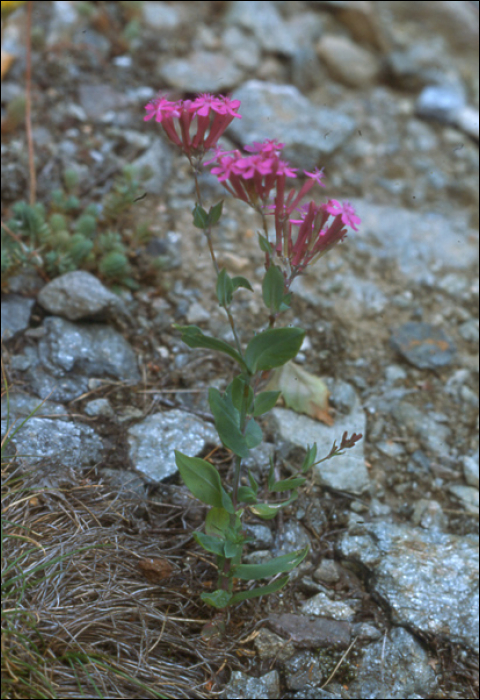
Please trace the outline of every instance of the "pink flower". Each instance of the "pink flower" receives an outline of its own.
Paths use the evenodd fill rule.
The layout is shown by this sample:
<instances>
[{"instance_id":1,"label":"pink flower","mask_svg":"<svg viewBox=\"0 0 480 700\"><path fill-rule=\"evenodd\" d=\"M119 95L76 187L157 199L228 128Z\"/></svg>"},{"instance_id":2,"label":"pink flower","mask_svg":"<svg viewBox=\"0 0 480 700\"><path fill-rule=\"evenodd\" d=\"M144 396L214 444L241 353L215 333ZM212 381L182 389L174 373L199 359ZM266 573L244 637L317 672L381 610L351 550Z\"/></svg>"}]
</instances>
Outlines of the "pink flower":
<instances>
[{"instance_id":1,"label":"pink flower","mask_svg":"<svg viewBox=\"0 0 480 700\"><path fill-rule=\"evenodd\" d=\"M173 103L163 96L159 96L145 106L147 113L143 121L148 121L154 117L157 122L161 123L168 137L175 145L180 146L187 156L203 157L204 153L209 149L216 146L218 140L228 126L235 117L242 118L236 111L240 105L240 101L221 96L217 97L206 93L198 96L195 100L180 100ZM197 121L195 135L191 135L193 121Z\"/></svg>"},{"instance_id":2,"label":"pink flower","mask_svg":"<svg viewBox=\"0 0 480 700\"><path fill-rule=\"evenodd\" d=\"M355 213L353 207L348 201L342 204L336 200L329 200L327 207L329 213L335 216L341 216L341 220L346 226L350 226L353 230L357 231L359 230L355 226L361 223L360 219Z\"/></svg>"}]
</instances>

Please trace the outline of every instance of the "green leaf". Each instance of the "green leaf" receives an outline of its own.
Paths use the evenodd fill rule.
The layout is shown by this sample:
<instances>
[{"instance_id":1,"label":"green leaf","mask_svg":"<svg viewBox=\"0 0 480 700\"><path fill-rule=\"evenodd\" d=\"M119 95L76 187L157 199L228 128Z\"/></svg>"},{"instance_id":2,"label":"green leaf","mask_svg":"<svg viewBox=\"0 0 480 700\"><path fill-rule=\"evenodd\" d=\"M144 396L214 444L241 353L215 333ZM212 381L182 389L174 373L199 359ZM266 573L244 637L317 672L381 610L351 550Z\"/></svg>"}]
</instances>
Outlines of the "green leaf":
<instances>
[{"instance_id":1,"label":"green leaf","mask_svg":"<svg viewBox=\"0 0 480 700\"><path fill-rule=\"evenodd\" d=\"M301 486L306 482L306 478L302 477L295 478L290 478L282 480L275 482L270 490L273 492L282 492L295 489Z\"/></svg>"},{"instance_id":2,"label":"green leaf","mask_svg":"<svg viewBox=\"0 0 480 700\"><path fill-rule=\"evenodd\" d=\"M228 511L224 508L212 507L207 514L205 524L205 530L208 536L224 536L226 528L230 525L230 517Z\"/></svg>"},{"instance_id":3,"label":"green leaf","mask_svg":"<svg viewBox=\"0 0 480 700\"><path fill-rule=\"evenodd\" d=\"M268 489L271 491L275 482L274 465L273 457L271 455L270 458L270 466L268 476Z\"/></svg>"},{"instance_id":4,"label":"green leaf","mask_svg":"<svg viewBox=\"0 0 480 700\"><path fill-rule=\"evenodd\" d=\"M265 237L260 234L258 234L259 242L260 247L263 252L269 254L267 255L273 256L274 252L274 251L273 247Z\"/></svg>"},{"instance_id":5,"label":"green leaf","mask_svg":"<svg viewBox=\"0 0 480 700\"><path fill-rule=\"evenodd\" d=\"M275 508L263 503L258 503L255 505L249 506L253 514L265 520L272 520L277 514L279 509Z\"/></svg>"},{"instance_id":6,"label":"green leaf","mask_svg":"<svg viewBox=\"0 0 480 700\"><path fill-rule=\"evenodd\" d=\"M285 573L290 571L297 567L305 558L309 550L308 545L305 548L283 555L276 557L265 563L261 564L248 564L240 565L234 569L234 577L244 580L256 580L272 576L281 573Z\"/></svg>"},{"instance_id":7,"label":"green leaf","mask_svg":"<svg viewBox=\"0 0 480 700\"><path fill-rule=\"evenodd\" d=\"M280 312L286 311L290 306L291 301L293 294L290 292L283 297L282 303L280 306Z\"/></svg>"},{"instance_id":8,"label":"green leaf","mask_svg":"<svg viewBox=\"0 0 480 700\"><path fill-rule=\"evenodd\" d=\"M229 395L235 408L236 408L241 415L244 410L248 413L253 399L253 391L250 385L248 386L247 397L247 405L244 409L246 379L240 375L233 380L228 386L225 393Z\"/></svg>"},{"instance_id":9,"label":"green leaf","mask_svg":"<svg viewBox=\"0 0 480 700\"><path fill-rule=\"evenodd\" d=\"M207 222L209 226L215 225L219 220L222 213L223 203L222 199L220 202L210 208L208 215Z\"/></svg>"},{"instance_id":10,"label":"green leaf","mask_svg":"<svg viewBox=\"0 0 480 700\"><path fill-rule=\"evenodd\" d=\"M200 458L190 457L176 450L175 451L175 460L182 479L192 494L201 501L209 505L217 507L225 507L225 496L230 502L231 513L235 512L230 497L225 491L222 486L220 476L216 468L211 464Z\"/></svg>"},{"instance_id":11,"label":"green leaf","mask_svg":"<svg viewBox=\"0 0 480 700\"><path fill-rule=\"evenodd\" d=\"M279 312L284 296L284 286L285 280L280 268L272 264L268 269L264 277L262 285L262 293L264 302L266 306L272 314Z\"/></svg>"},{"instance_id":12,"label":"green leaf","mask_svg":"<svg viewBox=\"0 0 480 700\"><path fill-rule=\"evenodd\" d=\"M285 586L289 579L288 575L276 580L270 584L234 594L230 600L228 605L234 605L244 600L270 594L279 590Z\"/></svg>"},{"instance_id":13,"label":"green leaf","mask_svg":"<svg viewBox=\"0 0 480 700\"><path fill-rule=\"evenodd\" d=\"M197 203L192 211L193 217L193 223L195 227L202 229L206 229L208 225L208 215L205 209L204 209Z\"/></svg>"},{"instance_id":14,"label":"green leaf","mask_svg":"<svg viewBox=\"0 0 480 700\"><path fill-rule=\"evenodd\" d=\"M216 288L216 292L220 307L221 306L227 308L229 307L232 301L233 293L233 283L224 267L220 272L217 278Z\"/></svg>"},{"instance_id":15,"label":"green leaf","mask_svg":"<svg viewBox=\"0 0 480 700\"><path fill-rule=\"evenodd\" d=\"M262 415L272 409L275 405L281 393L280 391L265 391L267 392L262 392L255 397L253 416L257 417L258 416Z\"/></svg>"},{"instance_id":16,"label":"green leaf","mask_svg":"<svg viewBox=\"0 0 480 700\"><path fill-rule=\"evenodd\" d=\"M234 291L239 288L241 287L249 290L253 292L254 291L249 281L245 277L241 276L237 276L233 278L232 279L232 280Z\"/></svg>"},{"instance_id":17,"label":"green leaf","mask_svg":"<svg viewBox=\"0 0 480 700\"><path fill-rule=\"evenodd\" d=\"M256 496L257 495L259 486L254 477L252 474L250 469L248 469L248 477L250 485L251 488L255 495Z\"/></svg>"},{"instance_id":18,"label":"green leaf","mask_svg":"<svg viewBox=\"0 0 480 700\"><path fill-rule=\"evenodd\" d=\"M240 556L242 552L243 548L243 543L241 543L226 541L225 544L225 557L229 559L233 559Z\"/></svg>"},{"instance_id":19,"label":"green leaf","mask_svg":"<svg viewBox=\"0 0 480 700\"><path fill-rule=\"evenodd\" d=\"M211 387L209 390L209 404L214 417L216 429L222 442L225 446L236 454L243 458L249 457L249 448L247 442L240 429L240 416L239 412L234 406L231 399L227 393L223 398L218 389Z\"/></svg>"},{"instance_id":20,"label":"green leaf","mask_svg":"<svg viewBox=\"0 0 480 700\"><path fill-rule=\"evenodd\" d=\"M258 371L267 370L280 366L284 364L295 357L299 350L304 338L306 332L301 329L297 328L282 328L278 329L270 329L258 334L251 340L246 349L245 360L249 370L253 374Z\"/></svg>"},{"instance_id":21,"label":"green leaf","mask_svg":"<svg viewBox=\"0 0 480 700\"><path fill-rule=\"evenodd\" d=\"M306 455L303 462L301 469L302 473L306 473L310 467L314 464L317 454L317 444L315 443L311 446L312 447L308 446Z\"/></svg>"},{"instance_id":22,"label":"green leaf","mask_svg":"<svg viewBox=\"0 0 480 700\"><path fill-rule=\"evenodd\" d=\"M260 427L253 418L248 421L246 426L245 433L245 439L247 444L250 449L253 449L261 443L263 439L263 435L262 431Z\"/></svg>"},{"instance_id":23,"label":"green leaf","mask_svg":"<svg viewBox=\"0 0 480 700\"><path fill-rule=\"evenodd\" d=\"M232 595L230 592L223 590L218 590L213 593L204 592L199 596L205 603L219 609L226 607L231 599Z\"/></svg>"},{"instance_id":24,"label":"green leaf","mask_svg":"<svg viewBox=\"0 0 480 700\"><path fill-rule=\"evenodd\" d=\"M295 489L291 496L285 501L277 503L271 503L267 504L263 503L258 503L254 505L249 505L251 512L261 518L266 520L270 520L274 518L279 510L287 506L298 498L298 493Z\"/></svg>"},{"instance_id":25,"label":"green leaf","mask_svg":"<svg viewBox=\"0 0 480 700\"><path fill-rule=\"evenodd\" d=\"M240 486L238 490L238 501L250 504L255 504L257 500L256 497L256 493L250 487L244 486Z\"/></svg>"},{"instance_id":26,"label":"green leaf","mask_svg":"<svg viewBox=\"0 0 480 700\"><path fill-rule=\"evenodd\" d=\"M194 348L198 347L217 350L226 354L238 362L242 369L248 370L246 363L238 352L226 342L211 337L204 334L202 330L197 326L193 325L183 326L173 323L173 327L182 332L182 339L188 347Z\"/></svg>"},{"instance_id":27,"label":"green leaf","mask_svg":"<svg viewBox=\"0 0 480 700\"><path fill-rule=\"evenodd\" d=\"M225 541L217 537L210 536L199 532L194 532L193 537L198 544L199 544L207 551L217 555L218 556L224 556Z\"/></svg>"}]
</instances>

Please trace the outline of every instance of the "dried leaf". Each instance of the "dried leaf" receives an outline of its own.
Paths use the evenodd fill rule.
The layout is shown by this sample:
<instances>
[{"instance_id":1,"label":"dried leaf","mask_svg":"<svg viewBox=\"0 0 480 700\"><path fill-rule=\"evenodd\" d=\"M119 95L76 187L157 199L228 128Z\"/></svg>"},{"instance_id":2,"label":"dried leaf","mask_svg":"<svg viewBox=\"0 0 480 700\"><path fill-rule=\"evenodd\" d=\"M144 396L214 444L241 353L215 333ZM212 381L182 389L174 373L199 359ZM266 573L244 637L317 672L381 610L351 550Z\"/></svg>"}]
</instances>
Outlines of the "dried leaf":
<instances>
[{"instance_id":1,"label":"dried leaf","mask_svg":"<svg viewBox=\"0 0 480 700\"><path fill-rule=\"evenodd\" d=\"M319 378L303 369L292 361L280 367L272 370L269 381L264 390L280 390L287 408L290 408L299 413L303 413L328 425L333 425L333 419L330 415L328 402L329 392L324 382Z\"/></svg>"}]
</instances>

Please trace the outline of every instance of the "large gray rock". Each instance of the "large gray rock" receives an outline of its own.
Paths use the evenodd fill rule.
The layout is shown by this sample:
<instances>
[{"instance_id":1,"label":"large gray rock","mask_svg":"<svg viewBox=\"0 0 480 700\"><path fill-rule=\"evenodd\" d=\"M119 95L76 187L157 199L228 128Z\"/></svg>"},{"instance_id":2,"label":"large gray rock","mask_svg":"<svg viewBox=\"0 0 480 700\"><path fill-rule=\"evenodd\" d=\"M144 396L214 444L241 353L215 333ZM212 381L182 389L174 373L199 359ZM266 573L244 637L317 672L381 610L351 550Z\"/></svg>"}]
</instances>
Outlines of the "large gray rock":
<instances>
[{"instance_id":1,"label":"large gray rock","mask_svg":"<svg viewBox=\"0 0 480 700\"><path fill-rule=\"evenodd\" d=\"M37 299L39 304L52 314L74 321L89 317L106 317L117 314L125 315L126 311L122 300L108 289L93 275L86 271L76 270L65 274L51 281L39 293Z\"/></svg>"},{"instance_id":2,"label":"large gray rock","mask_svg":"<svg viewBox=\"0 0 480 700\"><path fill-rule=\"evenodd\" d=\"M284 143L285 148L281 155L292 164L309 171L320 164L323 155L333 153L354 132L355 124L353 119L339 111L312 103L292 85L280 85L254 80L250 80L233 93L232 97L241 101L240 113L243 119L234 119L228 131L243 144L275 138Z\"/></svg>"},{"instance_id":3,"label":"large gray rock","mask_svg":"<svg viewBox=\"0 0 480 700\"><path fill-rule=\"evenodd\" d=\"M219 438L213 427L195 416L185 411L175 409L162 413L158 413L151 415L128 430L128 440L130 447L130 457L135 468L151 481L158 482L177 472L174 450L177 450L191 457L198 455L207 443L217 444Z\"/></svg>"},{"instance_id":4,"label":"large gray rock","mask_svg":"<svg viewBox=\"0 0 480 700\"><path fill-rule=\"evenodd\" d=\"M339 552L342 557L363 565L369 570L371 577L371 589L385 601L391 609L392 621L396 624L419 630L425 633L447 638L454 643L461 643L478 653L479 643L478 614L479 560L478 537L470 536L461 537L443 533L436 529L425 530L408 526L385 523L371 523L344 535L339 544Z\"/></svg>"}]
</instances>

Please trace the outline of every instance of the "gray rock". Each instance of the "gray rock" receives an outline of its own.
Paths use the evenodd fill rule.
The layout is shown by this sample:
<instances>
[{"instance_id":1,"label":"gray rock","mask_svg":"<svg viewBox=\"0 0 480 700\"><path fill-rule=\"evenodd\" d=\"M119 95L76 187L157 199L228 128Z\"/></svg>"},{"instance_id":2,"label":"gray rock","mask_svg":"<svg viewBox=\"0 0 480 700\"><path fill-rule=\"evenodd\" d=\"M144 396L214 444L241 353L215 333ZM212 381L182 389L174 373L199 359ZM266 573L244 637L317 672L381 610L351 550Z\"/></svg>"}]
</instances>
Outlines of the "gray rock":
<instances>
[{"instance_id":1,"label":"gray rock","mask_svg":"<svg viewBox=\"0 0 480 700\"><path fill-rule=\"evenodd\" d=\"M457 499L458 499L467 512L476 515L478 518L479 512L479 491L478 487L468 486L460 484L449 485L448 491Z\"/></svg>"},{"instance_id":2,"label":"gray rock","mask_svg":"<svg viewBox=\"0 0 480 700\"><path fill-rule=\"evenodd\" d=\"M366 87L376 81L380 72L380 64L373 54L352 41L347 37L338 35L325 35L319 41L316 48L319 56L327 67L330 74L334 79L350 87Z\"/></svg>"},{"instance_id":3,"label":"gray rock","mask_svg":"<svg viewBox=\"0 0 480 700\"><path fill-rule=\"evenodd\" d=\"M225 31L222 37L222 41L225 52L229 52L232 58L241 68L250 70L257 67L260 59L261 54L257 40L252 36L235 26L228 26Z\"/></svg>"},{"instance_id":4,"label":"gray rock","mask_svg":"<svg viewBox=\"0 0 480 700\"><path fill-rule=\"evenodd\" d=\"M186 319L188 324L195 324L208 321L211 315L209 311L198 302L194 301L190 306L187 313Z\"/></svg>"},{"instance_id":5,"label":"gray rock","mask_svg":"<svg viewBox=\"0 0 480 700\"><path fill-rule=\"evenodd\" d=\"M68 402L87 391L89 377L111 378L134 384L141 380L135 354L128 342L117 332L111 328L101 324L73 323L57 317L49 317L44 320L43 327L46 332L38 343L38 363L28 369L27 376L35 393L44 399L52 392L50 399Z\"/></svg>"},{"instance_id":6,"label":"gray rock","mask_svg":"<svg viewBox=\"0 0 480 700\"><path fill-rule=\"evenodd\" d=\"M264 50L291 56L295 53L296 45L291 34L273 2L253 0L235 0L229 3L229 8L226 16L230 24L236 24L253 33L257 40Z\"/></svg>"},{"instance_id":7,"label":"gray rock","mask_svg":"<svg viewBox=\"0 0 480 700\"><path fill-rule=\"evenodd\" d=\"M432 118L447 123L451 123L455 115L465 104L465 95L463 90L459 85L455 86L448 86L432 85L424 88L417 100L416 109L418 115L428 118Z\"/></svg>"},{"instance_id":8,"label":"gray rock","mask_svg":"<svg viewBox=\"0 0 480 700\"><path fill-rule=\"evenodd\" d=\"M61 420L70 420L69 413L64 405L47 400L42 402L37 398L30 395L14 392L10 392L7 400L7 395L3 396L1 400L1 419L7 421L11 424L15 421L19 421L25 418L35 411L34 416L38 418L41 417L55 418Z\"/></svg>"},{"instance_id":9,"label":"gray rock","mask_svg":"<svg viewBox=\"0 0 480 700\"><path fill-rule=\"evenodd\" d=\"M425 529L439 528L444 531L448 523L447 519L440 504L433 500L425 499L421 499L415 504L412 516L412 523Z\"/></svg>"},{"instance_id":10,"label":"gray rock","mask_svg":"<svg viewBox=\"0 0 480 700\"><path fill-rule=\"evenodd\" d=\"M431 411L422 410L408 401L404 400L395 403L392 410L392 415L400 427L404 427L409 435L415 436L426 450L429 450L438 455L444 455L448 450L448 442L451 436L451 431L446 421L441 420Z\"/></svg>"},{"instance_id":11,"label":"gray rock","mask_svg":"<svg viewBox=\"0 0 480 700\"><path fill-rule=\"evenodd\" d=\"M177 90L196 93L211 92L216 93L237 86L243 78L243 72L228 55L219 52L203 51L195 51L185 58L176 58L162 63L158 73L166 82Z\"/></svg>"},{"instance_id":12,"label":"gray rock","mask_svg":"<svg viewBox=\"0 0 480 700\"><path fill-rule=\"evenodd\" d=\"M306 615L312 615L326 617L338 620L352 621L355 615L355 610L349 605L342 601L332 601L325 593L321 592L308 599L308 600L301 605L301 612Z\"/></svg>"},{"instance_id":13,"label":"gray rock","mask_svg":"<svg viewBox=\"0 0 480 700\"><path fill-rule=\"evenodd\" d=\"M229 132L242 143L248 144L254 141L275 138L287 145L281 156L294 165L309 171L320 163L322 155L332 153L348 138L355 128L354 120L338 111L314 104L305 97L293 86L250 80L233 93L232 97L242 101L240 109L243 119L235 119L229 127Z\"/></svg>"},{"instance_id":14,"label":"gray rock","mask_svg":"<svg viewBox=\"0 0 480 700\"><path fill-rule=\"evenodd\" d=\"M284 665L284 671L286 680L286 684L289 689L294 691L317 687L322 681L323 677L319 655L308 651L303 651L297 653L286 661Z\"/></svg>"},{"instance_id":15,"label":"gray rock","mask_svg":"<svg viewBox=\"0 0 480 700\"><path fill-rule=\"evenodd\" d=\"M418 322L408 322L393 330L390 340L392 346L406 359L415 366L421 369L434 369L451 364L455 354L455 346L443 330L428 323Z\"/></svg>"},{"instance_id":16,"label":"gray rock","mask_svg":"<svg viewBox=\"0 0 480 700\"><path fill-rule=\"evenodd\" d=\"M78 270L64 274L48 283L40 292L37 298L40 305L52 314L74 321L89 317L105 318L118 314L123 316L127 314L125 307L120 298L109 290L93 275L86 271Z\"/></svg>"},{"instance_id":17,"label":"gray rock","mask_svg":"<svg viewBox=\"0 0 480 700\"><path fill-rule=\"evenodd\" d=\"M305 689L299 692L287 696L296 700L324 700L344 700L344 695L339 692L335 693L327 691L323 689L317 687L315 688Z\"/></svg>"},{"instance_id":18,"label":"gray rock","mask_svg":"<svg viewBox=\"0 0 480 700\"><path fill-rule=\"evenodd\" d=\"M443 533L436 529L424 530L407 526L387 523L372 523L363 525L361 534L346 533L339 542L339 554L348 560L363 564L370 572L373 590L390 606L393 622L429 634L439 635L478 651L479 642L478 619L478 571L479 565L478 538L471 536L461 537Z\"/></svg>"},{"instance_id":19,"label":"gray rock","mask_svg":"<svg viewBox=\"0 0 480 700\"><path fill-rule=\"evenodd\" d=\"M142 13L144 21L147 27L170 32L176 30L179 26L181 20L179 8L168 5L163 2L149 2L141 5L140 10Z\"/></svg>"},{"instance_id":20,"label":"gray rock","mask_svg":"<svg viewBox=\"0 0 480 700\"><path fill-rule=\"evenodd\" d=\"M355 432L365 434L366 430L366 421L364 413L357 402L356 406L348 416L338 416L334 426L327 426L312 419L288 409L274 408L269 415L269 419L273 428L277 432L279 439L286 443L282 451L287 456L293 451L291 446L297 446L305 449L316 441L318 449L318 459L329 453L334 441L339 444L345 430L350 435ZM357 494L364 492L369 488L370 483L364 460L363 443L359 442L353 448L345 450L343 454L313 467L314 478L317 483L335 489Z\"/></svg>"},{"instance_id":21,"label":"gray rock","mask_svg":"<svg viewBox=\"0 0 480 700\"><path fill-rule=\"evenodd\" d=\"M407 630L400 628L392 630L388 636L366 647L362 662L356 679L349 687L349 696L353 698L363 698L367 699L380 698L388 700L430 696L437 690L436 673L429 664L429 657L427 652Z\"/></svg>"},{"instance_id":22,"label":"gray rock","mask_svg":"<svg viewBox=\"0 0 480 700\"><path fill-rule=\"evenodd\" d=\"M1 302L1 336L2 340L8 340L13 337L18 333L28 328L32 308L35 304L35 300L26 298L12 294L13 295L6 295Z\"/></svg>"},{"instance_id":23,"label":"gray rock","mask_svg":"<svg viewBox=\"0 0 480 700\"><path fill-rule=\"evenodd\" d=\"M253 678L242 672L238 671L233 671L230 680L220 697L230 700L263 700L275 699L280 697L280 678L278 672L274 670L259 678Z\"/></svg>"},{"instance_id":24,"label":"gray rock","mask_svg":"<svg viewBox=\"0 0 480 700\"><path fill-rule=\"evenodd\" d=\"M254 541L249 545L258 549L264 549L271 548L273 544L273 537L271 529L267 525L257 524L244 524L244 529L248 535L254 538Z\"/></svg>"},{"instance_id":25,"label":"gray rock","mask_svg":"<svg viewBox=\"0 0 480 700\"><path fill-rule=\"evenodd\" d=\"M465 456L463 459L463 468L465 479L470 486L474 487L479 488L479 455L478 450L475 456Z\"/></svg>"},{"instance_id":26,"label":"gray rock","mask_svg":"<svg viewBox=\"0 0 480 700\"><path fill-rule=\"evenodd\" d=\"M89 416L93 417L97 416L101 416L110 418L114 416L114 412L112 407L108 399L104 398L99 398L90 401L85 405L84 412Z\"/></svg>"},{"instance_id":27,"label":"gray rock","mask_svg":"<svg viewBox=\"0 0 480 700\"><path fill-rule=\"evenodd\" d=\"M91 465L100 460L102 448L102 441L91 427L76 422L32 417L12 438L10 445L15 446L17 457L24 458L30 465L46 460L77 468ZM6 429L6 423L2 420L2 436Z\"/></svg>"},{"instance_id":28,"label":"gray rock","mask_svg":"<svg viewBox=\"0 0 480 700\"><path fill-rule=\"evenodd\" d=\"M268 617L268 623L274 632L283 636L300 648L335 648L340 649L347 648L350 642L352 629L350 623L343 621L331 620L326 618L318 617L312 619L305 615L290 613L270 613Z\"/></svg>"},{"instance_id":29,"label":"gray rock","mask_svg":"<svg viewBox=\"0 0 480 700\"><path fill-rule=\"evenodd\" d=\"M478 261L478 231L472 229L469 223L467 212L463 215L456 212L453 217L432 213L426 214L398 208L376 205L352 198L351 202L362 221L361 227L362 236L353 235L349 237L348 245L376 260L378 264L391 262L398 266L401 273L412 282L440 285L441 279L438 273L443 269L467 270Z\"/></svg>"},{"instance_id":30,"label":"gray rock","mask_svg":"<svg viewBox=\"0 0 480 700\"><path fill-rule=\"evenodd\" d=\"M151 175L142 181L141 190L153 195L163 195L170 178L172 168L173 156L173 148L167 142L167 138L162 136L162 138L158 136L152 138L151 144L144 153L131 164L140 172L148 170Z\"/></svg>"},{"instance_id":31,"label":"gray rock","mask_svg":"<svg viewBox=\"0 0 480 700\"><path fill-rule=\"evenodd\" d=\"M189 456L193 457L203 450L207 443L217 444L218 436L213 427L191 414L181 410L175 409L167 412L150 415L145 420L128 429L128 440L130 447L130 457L135 468L146 476L151 481L158 482L177 472L174 450L177 450Z\"/></svg>"},{"instance_id":32,"label":"gray rock","mask_svg":"<svg viewBox=\"0 0 480 700\"><path fill-rule=\"evenodd\" d=\"M479 341L479 319L471 319L463 323L459 328L459 332L462 337L469 342L473 343L478 345Z\"/></svg>"},{"instance_id":33,"label":"gray rock","mask_svg":"<svg viewBox=\"0 0 480 700\"><path fill-rule=\"evenodd\" d=\"M310 539L308 534L304 527L299 522L293 521L287 521L284 525L283 531L277 533L276 541L273 550L273 556L279 556L310 545Z\"/></svg>"},{"instance_id":34,"label":"gray rock","mask_svg":"<svg viewBox=\"0 0 480 700\"><path fill-rule=\"evenodd\" d=\"M259 629L259 634L255 637L254 644L258 654L261 659L269 659L274 658L281 662L284 661L290 657L295 653L295 648L292 642L286 644L284 638L265 628Z\"/></svg>"}]
</instances>

